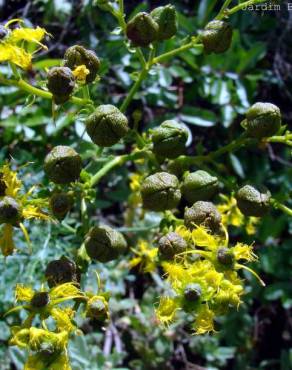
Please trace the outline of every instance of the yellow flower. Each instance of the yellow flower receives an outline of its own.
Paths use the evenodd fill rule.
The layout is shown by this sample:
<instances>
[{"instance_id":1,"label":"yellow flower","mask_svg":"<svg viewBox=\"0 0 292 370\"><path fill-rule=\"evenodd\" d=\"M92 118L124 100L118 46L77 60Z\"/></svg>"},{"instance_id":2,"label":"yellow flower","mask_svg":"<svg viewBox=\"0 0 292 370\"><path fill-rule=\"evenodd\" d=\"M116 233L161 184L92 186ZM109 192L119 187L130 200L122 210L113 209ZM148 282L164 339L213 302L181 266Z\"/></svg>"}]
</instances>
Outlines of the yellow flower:
<instances>
[{"instance_id":1,"label":"yellow flower","mask_svg":"<svg viewBox=\"0 0 292 370\"><path fill-rule=\"evenodd\" d=\"M215 331L214 326L214 319L215 315L213 311L209 309L206 305L202 305L196 317L195 324L194 322L195 335L199 335Z\"/></svg>"},{"instance_id":2,"label":"yellow flower","mask_svg":"<svg viewBox=\"0 0 292 370\"><path fill-rule=\"evenodd\" d=\"M74 69L73 74L76 79L80 84L84 84L86 82L86 78L87 76L90 72L86 67L85 65L81 65L79 66L78 66Z\"/></svg>"},{"instance_id":3,"label":"yellow flower","mask_svg":"<svg viewBox=\"0 0 292 370\"><path fill-rule=\"evenodd\" d=\"M10 24L17 22L23 22L18 19L13 19L5 24L4 28L6 28L8 32L6 37L0 41L0 62L8 61L15 64L23 69L27 69L31 68L31 63L32 57L34 53L31 53L24 48L24 42L27 42L36 44L43 48L47 48L40 42L48 33L42 28L38 27L34 29L30 28L21 27L11 30L9 28Z\"/></svg>"},{"instance_id":4,"label":"yellow flower","mask_svg":"<svg viewBox=\"0 0 292 370\"><path fill-rule=\"evenodd\" d=\"M136 257L132 258L129 262L129 267L132 268L139 265L142 270L147 273L147 272L151 272L155 270L156 268L156 258L158 253L158 249L156 248L151 247L146 241L142 240L140 240L136 249L133 248L132 250L136 255Z\"/></svg>"},{"instance_id":5,"label":"yellow flower","mask_svg":"<svg viewBox=\"0 0 292 370\"><path fill-rule=\"evenodd\" d=\"M252 246L242 243L238 243L233 247L231 248L236 260L238 261L240 260L244 260L250 262L259 260L256 254L254 253L253 248Z\"/></svg>"},{"instance_id":6,"label":"yellow flower","mask_svg":"<svg viewBox=\"0 0 292 370\"><path fill-rule=\"evenodd\" d=\"M132 192L136 192L140 191L140 189L141 185L142 177L140 174L136 173L129 175L130 181L130 190L131 188Z\"/></svg>"},{"instance_id":7,"label":"yellow flower","mask_svg":"<svg viewBox=\"0 0 292 370\"><path fill-rule=\"evenodd\" d=\"M161 297L160 300L158 308L156 310L156 315L160 323L167 325L171 323L174 320L176 312L179 308L179 306L175 299L168 297Z\"/></svg>"},{"instance_id":8,"label":"yellow flower","mask_svg":"<svg viewBox=\"0 0 292 370\"><path fill-rule=\"evenodd\" d=\"M0 170L1 178L5 185L5 192L4 196L13 198L19 206L22 220L37 219L47 221L51 221L52 217L41 209L44 207L48 208L48 199L31 199L33 193L35 189L35 185L25 193L21 193L22 183L17 177L17 173L11 170L9 165L5 163ZM4 224L0 238L0 247L4 256L7 256L12 254L15 248L13 240L13 225L8 224ZM27 230L22 222L19 222L19 226L23 233L28 246L30 247L30 239ZM4 197L0 197L1 200Z\"/></svg>"}]
</instances>

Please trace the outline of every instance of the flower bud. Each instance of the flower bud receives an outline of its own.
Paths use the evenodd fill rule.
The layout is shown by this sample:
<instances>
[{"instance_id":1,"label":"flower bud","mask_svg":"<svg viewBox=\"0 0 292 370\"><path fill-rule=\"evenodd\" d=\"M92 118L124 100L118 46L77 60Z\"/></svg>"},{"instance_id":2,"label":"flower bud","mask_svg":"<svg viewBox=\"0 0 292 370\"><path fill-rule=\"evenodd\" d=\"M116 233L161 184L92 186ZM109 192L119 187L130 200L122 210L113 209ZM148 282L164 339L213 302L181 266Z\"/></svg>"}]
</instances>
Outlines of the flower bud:
<instances>
[{"instance_id":1,"label":"flower bud","mask_svg":"<svg viewBox=\"0 0 292 370\"><path fill-rule=\"evenodd\" d=\"M64 57L64 65L72 70L79 66L84 65L89 70L89 74L86 77L86 83L90 83L94 81L97 75L97 73L100 67L100 60L96 55L94 51L86 49L82 46L78 45L74 45L66 50Z\"/></svg>"},{"instance_id":2,"label":"flower bud","mask_svg":"<svg viewBox=\"0 0 292 370\"><path fill-rule=\"evenodd\" d=\"M160 211L169 210L175 208L178 204L181 198L181 193L179 189L179 182L176 176L170 174L166 172L160 172L149 176L145 179L141 187L141 194L144 208L154 211Z\"/></svg>"},{"instance_id":3,"label":"flower bud","mask_svg":"<svg viewBox=\"0 0 292 370\"><path fill-rule=\"evenodd\" d=\"M192 302L197 302L200 298L202 294L202 290L200 285L195 283L189 283L191 284L187 284L184 290L184 297L187 301Z\"/></svg>"},{"instance_id":4,"label":"flower bud","mask_svg":"<svg viewBox=\"0 0 292 370\"><path fill-rule=\"evenodd\" d=\"M257 188L250 185L246 185L239 189L236 195L237 205L241 212L246 216L262 217L269 211L270 207L270 201L271 195L270 191L264 188Z\"/></svg>"},{"instance_id":5,"label":"flower bud","mask_svg":"<svg viewBox=\"0 0 292 370\"><path fill-rule=\"evenodd\" d=\"M49 304L50 300L50 297L48 293L46 292L36 292L32 298L30 304L35 308L40 308L44 307Z\"/></svg>"},{"instance_id":6,"label":"flower bud","mask_svg":"<svg viewBox=\"0 0 292 370\"><path fill-rule=\"evenodd\" d=\"M125 251L127 247L127 243L125 239L122 234L115 230L107 226L102 226L98 227L94 227L90 230L85 239L85 246L88 256L92 259L105 263L116 259Z\"/></svg>"},{"instance_id":7,"label":"flower bud","mask_svg":"<svg viewBox=\"0 0 292 370\"><path fill-rule=\"evenodd\" d=\"M115 144L122 138L125 136L128 130L128 122L127 118L119 109L112 105L102 105L97 107L93 114L90 115L86 121L86 130L88 134L94 143L102 147L109 147Z\"/></svg>"},{"instance_id":8,"label":"flower bud","mask_svg":"<svg viewBox=\"0 0 292 370\"><path fill-rule=\"evenodd\" d=\"M79 282L79 278L77 270L75 263L63 255L60 260L54 260L49 263L46 268L45 275L47 281L50 288L62 284L69 282L77 283Z\"/></svg>"},{"instance_id":9,"label":"flower bud","mask_svg":"<svg viewBox=\"0 0 292 370\"><path fill-rule=\"evenodd\" d=\"M278 132L281 126L281 114L280 110L276 105L269 103L259 103L261 102L255 104L247 111L246 115L246 119L244 122L244 126L249 136L254 137L259 139L272 136Z\"/></svg>"},{"instance_id":10,"label":"flower bud","mask_svg":"<svg viewBox=\"0 0 292 370\"><path fill-rule=\"evenodd\" d=\"M52 149L50 153L46 156L44 164L44 169L46 173L50 180L57 184L66 184L74 181L78 179L80 174L81 170L82 163L80 155L73 149L67 146L57 146Z\"/></svg>"},{"instance_id":11,"label":"flower bud","mask_svg":"<svg viewBox=\"0 0 292 370\"><path fill-rule=\"evenodd\" d=\"M208 228L212 231L216 232L220 228L221 220L221 216L219 212L213 203L209 202L202 201L198 201L191 207L185 209L184 218L184 222L186 227L192 230L196 225L202 225Z\"/></svg>"},{"instance_id":12,"label":"flower bud","mask_svg":"<svg viewBox=\"0 0 292 370\"><path fill-rule=\"evenodd\" d=\"M171 232L166 235L160 238L159 242L158 243L159 247L159 252L162 258L165 259L170 260L174 258L176 254L178 254L184 252L187 248L187 242L178 234L174 232Z\"/></svg>"},{"instance_id":13,"label":"flower bud","mask_svg":"<svg viewBox=\"0 0 292 370\"><path fill-rule=\"evenodd\" d=\"M231 44L232 38L232 28L227 22L219 20L216 20L209 22L203 31L201 37L204 47L205 53L209 54L213 52L217 54L222 53L228 50Z\"/></svg>"},{"instance_id":14,"label":"flower bud","mask_svg":"<svg viewBox=\"0 0 292 370\"><path fill-rule=\"evenodd\" d=\"M159 127L155 128L152 132L153 150L155 154L164 157L173 159L185 153L185 147L188 137L188 132L185 128L174 120L169 120L162 123Z\"/></svg>"},{"instance_id":15,"label":"flower bud","mask_svg":"<svg viewBox=\"0 0 292 370\"><path fill-rule=\"evenodd\" d=\"M9 30L2 25L0 25L0 40L2 40L8 35L9 31Z\"/></svg>"},{"instance_id":16,"label":"flower bud","mask_svg":"<svg viewBox=\"0 0 292 370\"><path fill-rule=\"evenodd\" d=\"M130 20L127 24L126 33L128 38L134 46L147 47L151 43L157 39L159 27L158 25L148 13L144 12L140 12Z\"/></svg>"},{"instance_id":17,"label":"flower bud","mask_svg":"<svg viewBox=\"0 0 292 370\"><path fill-rule=\"evenodd\" d=\"M210 199L217 193L219 184L217 177L212 176L207 172L202 170L198 170L198 171L188 174L184 179L182 186L182 194L187 201L192 204L197 201L201 200L205 201Z\"/></svg>"},{"instance_id":18,"label":"flower bud","mask_svg":"<svg viewBox=\"0 0 292 370\"><path fill-rule=\"evenodd\" d=\"M0 173L0 196L4 196L7 188L7 186L3 178L3 173Z\"/></svg>"},{"instance_id":19,"label":"flower bud","mask_svg":"<svg viewBox=\"0 0 292 370\"><path fill-rule=\"evenodd\" d=\"M223 248L219 248L217 252L217 259L221 264L229 267L233 265L235 259L233 254L231 250L225 247L221 247Z\"/></svg>"},{"instance_id":20,"label":"flower bud","mask_svg":"<svg viewBox=\"0 0 292 370\"><path fill-rule=\"evenodd\" d=\"M21 218L21 208L17 201L13 198L9 196L4 196L0 202L0 224L6 223L12 225L16 225L20 222Z\"/></svg>"},{"instance_id":21,"label":"flower bud","mask_svg":"<svg viewBox=\"0 0 292 370\"><path fill-rule=\"evenodd\" d=\"M49 91L53 94L53 97L56 104L61 104L69 100L70 96L73 91L75 85L75 81L74 76L70 68L64 67L54 67L49 70L47 77L48 81L47 86Z\"/></svg>"},{"instance_id":22,"label":"flower bud","mask_svg":"<svg viewBox=\"0 0 292 370\"><path fill-rule=\"evenodd\" d=\"M64 219L66 215L70 210L72 206L72 196L67 193L62 192L60 193L56 193L51 196L50 201L50 207L53 214L58 220L60 220Z\"/></svg>"},{"instance_id":23,"label":"flower bud","mask_svg":"<svg viewBox=\"0 0 292 370\"><path fill-rule=\"evenodd\" d=\"M176 11L174 6L170 4L156 8L149 14L158 25L158 31L157 40L161 41L169 39L176 34L177 30L177 26Z\"/></svg>"},{"instance_id":24,"label":"flower bud","mask_svg":"<svg viewBox=\"0 0 292 370\"><path fill-rule=\"evenodd\" d=\"M109 319L109 315L108 304L104 297L102 296L94 296L88 300L86 307L86 317L92 319L100 321L105 321L105 320Z\"/></svg>"}]
</instances>

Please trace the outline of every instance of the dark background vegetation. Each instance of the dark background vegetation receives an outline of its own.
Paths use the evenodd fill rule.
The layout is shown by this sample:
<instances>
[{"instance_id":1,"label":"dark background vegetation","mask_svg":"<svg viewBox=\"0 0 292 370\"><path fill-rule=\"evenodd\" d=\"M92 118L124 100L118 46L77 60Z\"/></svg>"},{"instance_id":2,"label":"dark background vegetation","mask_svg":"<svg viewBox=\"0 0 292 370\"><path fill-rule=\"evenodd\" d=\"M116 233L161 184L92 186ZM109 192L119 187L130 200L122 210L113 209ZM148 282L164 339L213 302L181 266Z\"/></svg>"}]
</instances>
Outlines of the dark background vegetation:
<instances>
[{"instance_id":1,"label":"dark background vegetation","mask_svg":"<svg viewBox=\"0 0 292 370\"><path fill-rule=\"evenodd\" d=\"M154 320L153 307L161 290L159 278L154 276L137 277L125 268L116 269L114 264L98 267L106 288L115 295L112 301L113 321L106 333L87 322L80 322L86 335L74 339L70 349L73 369L136 369L188 369L287 370L292 368L292 314L292 249L291 240L292 224L285 215L275 211L261 221L257 234L252 237L231 229L232 238L240 238L248 242L255 240L255 246L261 261L254 266L267 284L265 290L246 274L247 293L241 308L218 321L218 333L211 336L190 336L187 318L182 317L180 323L166 330L158 327ZM129 113L137 108L143 110L143 129L156 125L168 117L176 117L190 126L193 136L193 143L189 149L192 154L203 146L208 149L219 147L241 132L240 122L246 109L255 101L269 101L281 107L284 123L291 126L292 118L292 57L292 11L288 12L285 0L279 12L243 12L231 18L235 31L231 50L222 56L204 56L198 51L190 51L156 69L145 84L138 98L133 102ZM28 24L44 26L54 37L48 41L49 50L40 52L39 63L28 77L33 84L40 84L40 76L46 77L44 68L56 63L53 59L61 59L67 47L79 43L95 50L102 59L101 82L93 87L91 92L97 105L101 103L120 103L132 82L130 74L140 67L133 56L129 55L121 37L112 32L116 26L115 20L94 6L92 0L78 1L58 0L0 1L1 23L13 18L24 18ZM93 164L87 170L94 172L98 167L98 154L90 142L82 139L83 128L82 114L67 106L58 114L56 125L52 122L50 102L38 100L32 105L26 95L11 88L0 86L0 157L2 161L11 156L18 165L34 162L22 170L27 188L32 182L43 183L42 160L51 147L58 144L73 145L82 153L84 162L93 157ZM4 313L13 303L13 288L17 282L32 283L43 280L43 272L47 261L65 254L72 255L81 242L64 227L37 225L29 228L34 247L33 255L29 256L21 238L16 240L21 250L5 262L1 259L1 271L0 314ZM263 148L255 148L239 152L213 164L214 169L219 168L227 179L242 184L248 180L268 186L279 200L287 200L291 194L291 171L290 153L279 144ZM97 190L97 199L92 209L93 219L106 219L121 226L125 202L129 193L126 169L120 169L105 179ZM179 39L202 28L216 13L224 1L206 0L171 1L179 11ZM7 348L9 333L7 324L11 319L1 319L0 324L0 369L21 369L24 355L20 350ZM167 1L138 1L125 0L127 14L167 3ZM93 269L87 274L84 285L95 288ZM79 217L77 209L66 222L77 229L81 226L73 220ZM161 48L172 49L180 41L170 40Z\"/></svg>"}]
</instances>

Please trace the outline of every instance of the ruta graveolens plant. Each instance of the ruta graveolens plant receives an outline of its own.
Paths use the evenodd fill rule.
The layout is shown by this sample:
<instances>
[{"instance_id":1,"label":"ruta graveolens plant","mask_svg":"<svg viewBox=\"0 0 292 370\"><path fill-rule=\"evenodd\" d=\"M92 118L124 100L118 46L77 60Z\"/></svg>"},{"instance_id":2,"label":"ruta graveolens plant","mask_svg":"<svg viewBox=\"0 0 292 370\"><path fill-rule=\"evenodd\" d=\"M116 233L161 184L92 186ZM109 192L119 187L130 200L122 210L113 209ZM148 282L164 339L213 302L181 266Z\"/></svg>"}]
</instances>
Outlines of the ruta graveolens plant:
<instances>
[{"instance_id":1,"label":"ruta graveolens plant","mask_svg":"<svg viewBox=\"0 0 292 370\"><path fill-rule=\"evenodd\" d=\"M129 270L138 267L141 274L156 271L164 278L166 288L154 310L160 323L167 325L176 320L181 310L192 318L191 331L197 334L213 332L216 317L241 304L244 293L244 282L240 270L245 269L256 277L261 285L265 285L258 275L245 264L258 259L251 246L237 239L230 244L228 230L230 225L246 229L248 234L254 234L260 218L276 210L292 215L292 210L274 198L270 191L259 184L240 184L230 187L217 167L215 172L212 165L226 155L250 146L265 148L268 142L292 146L292 135L282 124L281 113L278 107L269 102L258 102L248 109L242 125L242 134L226 144L205 154L186 155L190 131L174 117L146 133L140 130L141 113L129 116L129 106L152 69L189 49L197 48L196 52L222 54L231 46L233 31L228 18L248 5L263 2L258 0L248 0L232 7L232 0L226 0L217 16L198 32L181 41L181 46L165 53L158 54L165 41L176 36L178 28L176 9L171 5L159 7L148 13L142 11L129 19L124 13L123 1L96 0L96 5L116 18L127 49L134 54L141 66L130 90L119 106L93 102L90 97L90 87L103 82L98 75L101 62L96 53L82 45L72 45L65 51L63 62L47 71L47 77L40 88L27 82L28 72L33 69L33 58L39 47L44 48L43 39L51 36L42 28L27 28L17 19L0 26L0 61L9 65L11 73L0 77L0 83L18 88L39 99L52 100L53 116L59 114L59 107L65 104L78 106L85 116L84 129L97 147L103 166L95 174L86 171L77 145L73 148L61 144L51 149L44 161L44 172L50 183L47 189L48 197L42 196L35 187L25 192L17 173L8 162L0 168L0 222L2 226L1 247L4 256L10 256L17 248L13 242L13 232L20 227L30 247L29 233L24 224L25 220L41 219L45 222L61 222L72 208L80 208L83 238L84 242L73 256L63 256L49 263L44 274L47 284L35 288L17 284L15 292L16 301L21 303L10 309L7 316L21 310L27 313L24 321L12 327L10 344L27 349L29 353L25 369L71 369L66 347L71 336L81 332L74 319L78 314L106 324L110 319L109 293L102 292L97 274L99 290L95 293L82 290L80 280L91 262L107 263L114 260L126 260ZM131 162L130 186L131 192L124 217L126 229L133 231L136 220L147 216L148 212L156 212L161 222L150 229L148 239L140 239L134 243L127 231L123 234L108 223L93 224L88 204L96 200L95 188L108 173ZM125 154L117 154L115 145L126 140Z\"/></svg>"}]
</instances>

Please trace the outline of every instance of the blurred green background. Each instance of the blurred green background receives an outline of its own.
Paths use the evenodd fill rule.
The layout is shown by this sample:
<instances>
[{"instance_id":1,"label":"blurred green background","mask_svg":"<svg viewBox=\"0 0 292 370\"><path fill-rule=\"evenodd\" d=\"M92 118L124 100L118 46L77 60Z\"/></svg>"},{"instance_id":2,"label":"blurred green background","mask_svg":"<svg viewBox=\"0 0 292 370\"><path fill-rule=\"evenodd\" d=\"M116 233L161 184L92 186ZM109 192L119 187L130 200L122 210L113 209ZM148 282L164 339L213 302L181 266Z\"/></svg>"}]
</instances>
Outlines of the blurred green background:
<instances>
[{"instance_id":1,"label":"blurred green background","mask_svg":"<svg viewBox=\"0 0 292 370\"><path fill-rule=\"evenodd\" d=\"M218 321L218 333L211 336L192 336L188 330L188 318L182 317L179 323L165 330L155 325L153 303L157 302L162 286L159 276L154 274L142 276L128 270L123 263L91 266L82 284L92 289L96 287L94 268L99 269L105 288L115 296L111 301L112 323L106 331L81 319L79 324L86 335L74 338L70 347L73 370L139 369L185 369L292 370L292 245L291 241L292 223L285 215L275 212L261 221L257 234L251 237L231 228L231 237L254 243L261 260L254 267L268 286L264 289L246 274L246 295L241 307ZM192 132L193 142L189 152L199 151L202 146L213 149L225 144L241 132L240 122L246 109L256 101L267 101L280 106L285 124L292 125L292 81L292 43L291 38L292 12L287 10L288 2L282 1L280 11L245 11L232 17L231 22L235 29L232 47L225 55L205 56L197 48L187 52L155 69L130 107L129 114L137 108L143 111L143 130L161 123L165 118L176 117L188 125ZM101 82L90 88L94 102L118 104L125 96L139 66L134 56L128 52L121 37L116 30L116 24L112 16L98 9L93 1L43 0L19 1L0 1L1 23L13 18L23 18L27 24L45 27L54 37L48 41L48 51L40 51L35 68L28 77L33 84L41 86L41 78L45 79L45 68L58 63L67 47L78 43L94 49L102 59ZM27 189L32 183L47 184L43 178L42 163L45 155L52 146L62 144L77 147L86 163L93 159L87 170L94 173L100 166L96 149L83 135L83 115L73 107L63 107L57 116L56 124L52 121L50 101L35 100L12 87L0 86L0 161L10 158L18 165L32 162L20 171ZM9 335L8 323L17 322L17 317L2 318L3 313L12 305L14 285L18 282L33 284L44 281L43 274L47 262L64 254L72 256L82 241L65 226L34 224L29 228L33 246L33 254L29 255L21 235L16 235L16 243L20 252L6 259L0 258L0 315L0 369L21 369L25 355L17 349L7 347ZM290 152L278 144L265 148L252 148L229 156L214 165L219 166L228 180L240 183L250 180L255 183L265 183L279 200L287 200L291 194L292 166ZM122 168L107 176L98 186L96 200L91 209L93 220L107 219L117 226L122 226L126 200L129 194L127 174L129 169ZM218 11L224 1L206 0L183 0L171 2L179 12L179 38L167 41L160 50L170 50L179 44L179 40L200 30ZM128 18L135 12L166 4L166 1L125 1ZM74 210L66 220L66 224L78 229L79 210ZM0 71L5 73L7 67L1 65ZM118 146L117 151L124 149Z\"/></svg>"}]
</instances>

